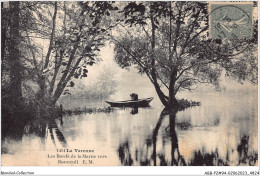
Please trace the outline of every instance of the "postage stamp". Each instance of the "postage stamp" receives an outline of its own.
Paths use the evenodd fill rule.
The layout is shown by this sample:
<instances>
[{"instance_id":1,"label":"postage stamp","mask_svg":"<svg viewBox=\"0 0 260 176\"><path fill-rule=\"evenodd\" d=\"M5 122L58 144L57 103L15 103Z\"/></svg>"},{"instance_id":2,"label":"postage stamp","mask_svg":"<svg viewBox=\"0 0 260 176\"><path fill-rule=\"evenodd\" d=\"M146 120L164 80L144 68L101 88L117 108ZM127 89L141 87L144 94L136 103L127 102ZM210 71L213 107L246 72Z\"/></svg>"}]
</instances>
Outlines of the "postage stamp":
<instances>
[{"instance_id":1,"label":"postage stamp","mask_svg":"<svg viewBox=\"0 0 260 176\"><path fill-rule=\"evenodd\" d=\"M246 38L248 39L252 37L252 23L253 5L250 3L239 3L241 2L229 3L220 2L215 4L214 3L210 4L209 9L210 14L209 23L210 32L209 33L210 37L214 39L226 39L224 38L233 39L237 39Z\"/></svg>"}]
</instances>

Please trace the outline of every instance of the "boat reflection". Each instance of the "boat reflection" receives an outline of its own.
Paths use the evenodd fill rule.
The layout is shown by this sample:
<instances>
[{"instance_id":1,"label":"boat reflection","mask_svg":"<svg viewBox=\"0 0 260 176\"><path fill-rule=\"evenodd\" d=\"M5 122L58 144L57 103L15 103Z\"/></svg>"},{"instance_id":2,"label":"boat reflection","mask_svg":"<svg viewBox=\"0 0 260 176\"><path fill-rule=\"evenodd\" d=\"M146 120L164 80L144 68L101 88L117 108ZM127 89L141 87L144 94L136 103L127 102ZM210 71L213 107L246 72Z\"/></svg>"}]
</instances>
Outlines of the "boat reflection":
<instances>
[{"instance_id":1,"label":"boat reflection","mask_svg":"<svg viewBox=\"0 0 260 176\"><path fill-rule=\"evenodd\" d=\"M168 161L166 158L165 152L159 152L161 153L157 154L157 137L163 121L167 116L169 113L165 108L161 113L158 121L152 133L152 135L149 135L145 142L145 146L141 149L140 150L136 148L135 151L135 162L137 162L137 165L146 166L152 166L150 165L157 166L157 165L164 166L170 165L174 166L179 165L185 166L187 164L186 163L179 151L178 144L178 140L177 135L175 129L175 124L176 112L171 115L169 115L169 126L165 130L166 133L168 128L169 130L169 134L164 136L163 144L164 142L164 145L168 137L169 139L170 137L171 145L171 161ZM122 165L126 165L129 166L133 165L134 161L134 160L131 153L129 142L127 139L125 142L121 143L118 149L118 155L120 159ZM167 149L163 148L163 151Z\"/></svg>"},{"instance_id":2,"label":"boat reflection","mask_svg":"<svg viewBox=\"0 0 260 176\"><path fill-rule=\"evenodd\" d=\"M133 115L138 114L138 107L134 107L130 110L132 111L129 113Z\"/></svg>"},{"instance_id":3,"label":"boat reflection","mask_svg":"<svg viewBox=\"0 0 260 176\"><path fill-rule=\"evenodd\" d=\"M2 140L2 160L9 165L25 165L24 158L30 156L26 165L57 165L57 160L46 158L46 154L55 154L58 148L78 148L82 146L93 148L97 151L102 151L107 154L109 159L103 165L147 166L235 166L240 165L245 166L254 165L258 165L257 138L257 117L252 109L246 107L243 103L243 106L222 106L215 111L215 109L206 107L191 108L184 111L178 111L169 112L157 107L120 108L109 113L93 113L66 115L57 119L37 118L25 124L16 122L20 127L16 126L10 129L13 133L4 133L9 135Z\"/></svg>"},{"instance_id":4,"label":"boat reflection","mask_svg":"<svg viewBox=\"0 0 260 176\"><path fill-rule=\"evenodd\" d=\"M136 106L138 107L134 106L132 107L114 107L112 108L117 108L121 110L130 110L130 114L133 115L135 115L139 113L139 108L142 109L147 108L151 108L151 106L141 107L140 107Z\"/></svg>"}]
</instances>

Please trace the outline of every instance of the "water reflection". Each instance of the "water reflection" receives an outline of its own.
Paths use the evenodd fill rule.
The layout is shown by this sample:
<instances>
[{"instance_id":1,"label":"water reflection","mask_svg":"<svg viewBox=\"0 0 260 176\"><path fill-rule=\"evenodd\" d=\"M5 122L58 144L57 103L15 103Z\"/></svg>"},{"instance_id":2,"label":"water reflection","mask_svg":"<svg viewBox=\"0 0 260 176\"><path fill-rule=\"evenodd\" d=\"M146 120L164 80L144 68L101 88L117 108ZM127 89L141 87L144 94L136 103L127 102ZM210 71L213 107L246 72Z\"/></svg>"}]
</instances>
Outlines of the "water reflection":
<instances>
[{"instance_id":1,"label":"water reflection","mask_svg":"<svg viewBox=\"0 0 260 176\"><path fill-rule=\"evenodd\" d=\"M169 127L165 128L166 133L168 133L167 136L165 134L163 141L163 152L157 153L157 139L159 131L160 128L163 121L167 116L169 113L165 108L161 113L158 121L154 129L153 130L151 135L148 135L147 139L145 141L145 145L144 147L140 149L136 148L135 151L135 155L134 159L133 159L129 145L129 141L127 140L119 145L118 150L118 155L122 164L122 165L126 165L130 166L133 164L133 160L134 160L142 166L152 166L150 165L157 166L157 165L164 166L170 165L173 166L180 165L185 166L186 164L185 160L184 160L179 151L178 144L178 140L177 135L175 129L175 120L177 111L176 111L170 115L169 116ZM167 140L167 138L170 139L171 143L171 159L169 162L166 158L165 149L165 144ZM169 129L169 131L166 130Z\"/></svg>"},{"instance_id":2,"label":"water reflection","mask_svg":"<svg viewBox=\"0 0 260 176\"><path fill-rule=\"evenodd\" d=\"M134 107L132 108L130 113L133 115L138 114L138 107Z\"/></svg>"},{"instance_id":3,"label":"water reflection","mask_svg":"<svg viewBox=\"0 0 260 176\"><path fill-rule=\"evenodd\" d=\"M117 153L122 165L129 166L135 165L146 166L184 166L188 165L193 166L225 166L234 165L235 161L229 156L235 153L234 149L230 150L227 150L225 158L221 158L217 147L215 151L210 153L206 152L204 147L202 147L202 150L194 150L192 155L189 160L185 160L183 156L180 152L179 147L177 133L175 127L179 128L182 130L186 130L191 126L189 123L185 124L180 123L176 123L176 118L177 110L171 110L171 112L165 109L161 113L157 122L151 134L147 135L147 137L144 142L144 146L140 148L135 147L135 149L132 149L131 142L127 139L123 142L121 142L118 148ZM248 165L252 166L257 165L258 154L254 152L249 153L249 136L243 135L240 140L240 142L237 147L237 150L239 161L237 165ZM167 118L165 117L169 117L168 126L165 128L162 127L162 124ZM160 129L161 131L162 141L157 141L159 133ZM170 149L167 144L167 143L170 144ZM217 121L214 125L218 125Z\"/></svg>"},{"instance_id":4,"label":"water reflection","mask_svg":"<svg viewBox=\"0 0 260 176\"><path fill-rule=\"evenodd\" d=\"M258 154L256 153L249 153L249 136L245 135L243 136L242 137L240 143L237 148L237 149L239 156L239 164L243 164L253 166L251 165L255 165L258 158Z\"/></svg>"},{"instance_id":5,"label":"water reflection","mask_svg":"<svg viewBox=\"0 0 260 176\"><path fill-rule=\"evenodd\" d=\"M12 139L7 137L2 140L2 162L6 165L59 165L55 159L50 159L46 157L50 153L55 154L58 148L69 148L92 149L96 151L96 154L107 155L107 160L96 160L94 164L105 166L109 165L114 166L124 165L131 166L152 166L207 165L230 165L234 166L239 165L258 165L257 155L258 140L257 121L257 105L253 104L253 100L240 96L232 99L217 95L211 98L222 103L216 104L207 98L201 106L180 111L169 114L167 110L162 111L162 107L153 104L150 108L120 108L109 113L104 112L66 115L61 118L53 120L49 119L36 119L11 133L7 133L11 136L15 136ZM28 158L25 163L24 158Z\"/></svg>"},{"instance_id":6,"label":"water reflection","mask_svg":"<svg viewBox=\"0 0 260 176\"><path fill-rule=\"evenodd\" d=\"M152 107L148 106L142 107L138 107L132 106L134 107L113 107L114 109L121 110L125 110L125 111L130 109L130 113L131 115L135 115L138 114L140 108L141 109L148 109Z\"/></svg>"},{"instance_id":7,"label":"water reflection","mask_svg":"<svg viewBox=\"0 0 260 176\"><path fill-rule=\"evenodd\" d=\"M129 141L127 140L123 143L121 143L118 149L118 155L119 153L121 163L126 166L132 166L133 162L133 160L130 150L129 145Z\"/></svg>"},{"instance_id":8,"label":"water reflection","mask_svg":"<svg viewBox=\"0 0 260 176\"><path fill-rule=\"evenodd\" d=\"M194 151L192 160L191 161L189 164L189 165L196 166L204 166L202 165L211 166L227 166L232 165L232 161L233 162L230 158L230 155L232 155L235 153L234 149L230 150L229 149L226 153L226 157L224 159L219 156L218 148L217 150L216 148L215 152L207 153L203 151L197 150L199 151ZM249 136L244 135L244 136L241 137L240 142L237 147L238 157L239 157L239 161L237 165L246 165L253 166L257 165L258 155L256 152L249 153L248 148L249 150Z\"/></svg>"},{"instance_id":9,"label":"water reflection","mask_svg":"<svg viewBox=\"0 0 260 176\"><path fill-rule=\"evenodd\" d=\"M49 136L54 146L57 147L57 143L61 144L59 145L65 148L67 145L66 139L65 138L61 131L59 129L57 124L60 124L62 127L63 120L62 122L62 118L56 121L59 121L56 123L57 122L53 119L45 119L37 118L37 119L30 122L24 127L24 135L31 135L33 134L39 137L40 137L41 140L43 145L45 145L47 139Z\"/></svg>"}]
</instances>

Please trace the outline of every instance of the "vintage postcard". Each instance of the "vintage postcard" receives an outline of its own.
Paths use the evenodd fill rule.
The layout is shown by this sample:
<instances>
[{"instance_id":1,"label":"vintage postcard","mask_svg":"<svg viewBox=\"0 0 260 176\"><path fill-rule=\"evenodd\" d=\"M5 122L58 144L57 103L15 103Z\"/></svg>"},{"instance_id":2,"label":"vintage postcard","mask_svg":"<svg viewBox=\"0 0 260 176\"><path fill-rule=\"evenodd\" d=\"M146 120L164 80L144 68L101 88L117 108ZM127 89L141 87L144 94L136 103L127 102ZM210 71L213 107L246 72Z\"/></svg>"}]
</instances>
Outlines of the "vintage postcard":
<instances>
[{"instance_id":1,"label":"vintage postcard","mask_svg":"<svg viewBox=\"0 0 260 176\"><path fill-rule=\"evenodd\" d=\"M252 1L135 1L2 1L1 5L1 156L1 166L254 166L258 165L258 2ZM258 175L260 170L250 173L245 170L243 174Z\"/></svg>"}]
</instances>

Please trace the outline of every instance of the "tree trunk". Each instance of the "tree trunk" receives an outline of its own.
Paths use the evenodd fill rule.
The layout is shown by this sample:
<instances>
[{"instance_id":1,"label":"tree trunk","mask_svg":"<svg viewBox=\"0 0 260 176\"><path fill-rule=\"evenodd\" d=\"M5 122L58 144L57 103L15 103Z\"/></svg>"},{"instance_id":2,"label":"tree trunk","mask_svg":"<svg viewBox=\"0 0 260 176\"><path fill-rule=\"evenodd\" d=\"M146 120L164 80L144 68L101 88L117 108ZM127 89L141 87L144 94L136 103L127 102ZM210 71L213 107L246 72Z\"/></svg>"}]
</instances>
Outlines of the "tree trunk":
<instances>
[{"instance_id":1,"label":"tree trunk","mask_svg":"<svg viewBox=\"0 0 260 176\"><path fill-rule=\"evenodd\" d=\"M179 107L177 99L174 94L173 91L169 90L169 96L168 107L171 108L177 109L176 108L178 109L178 105Z\"/></svg>"},{"instance_id":2,"label":"tree trunk","mask_svg":"<svg viewBox=\"0 0 260 176\"><path fill-rule=\"evenodd\" d=\"M58 8L57 5L57 1L55 1L54 4L54 14L52 18L52 32L51 34L49 46L45 61L44 69L46 69L48 66L50 59L51 52L53 48L53 44L55 33L56 24L57 8Z\"/></svg>"},{"instance_id":3,"label":"tree trunk","mask_svg":"<svg viewBox=\"0 0 260 176\"><path fill-rule=\"evenodd\" d=\"M178 109L178 102L175 96L174 88L175 86L177 72L174 68L174 70L171 75L170 78L169 94L168 108L171 109Z\"/></svg>"},{"instance_id":4,"label":"tree trunk","mask_svg":"<svg viewBox=\"0 0 260 176\"><path fill-rule=\"evenodd\" d=\"M6 46L6 25L2 23L8 23L7 22L5 18L4 20L3 14L4 16L3 11L3 2L1 2L1 6L2 14L1 18L2 24L1 29L1 55L2 61L6 55L6 50L5 52Z\"/></svg>"},{"instance_id":5,"label":"tree trunk","mask_svg":"<svg viewBox=\"0 0 260 176\"><path fill-rule=\"evenodd\" d=\"M10 60L10 96L11 102L10 102L13 107L12 109L13 111L14 116L18 115L21 109L22 101L22 95L21 80L22 82L21 75L21 71L22 71L21 67L20 58L19 45L20 41L19 24L19 1L13 1L15 2L10 1L11 22L10 27L10 55L9 62Z\"/></svg>"},{"instance_id":6,"label":"tree trunk","mask_svg":"<svg viewBox=\"0 0 260 176\"><path fill-rule=\"evenodd\" d=\"M166 107L168 106L168 101L166 100L166 96L165 95L162 91L158 83L156 82L157 83L153 83L158 96L163 105Z\"/></svg>"},{"instance_id":7,"label":"tree trunk","mask_svg":"<svg viewBox=\"0 0 260 176\"><path fill-rule=\"evenodd\" d=\"M164 93L162 92L160 87L157 81L157 77L155 67L155 61L154 54L153 55L152 53L151 59L152 59L151 63L152 67L151 72L151 76L153 80L153 82L152 82L154 85L156 91L159 97L159 98L164 106L167 107L168 103L166 99L165 99L166 97ZM153 51L153 53L154 53L155 45L155 25L152 13L151 11L150 14L151 12L150 17L152 30L152 34L151 47Z\"/></svg>"}]
</instances>

